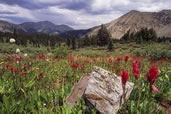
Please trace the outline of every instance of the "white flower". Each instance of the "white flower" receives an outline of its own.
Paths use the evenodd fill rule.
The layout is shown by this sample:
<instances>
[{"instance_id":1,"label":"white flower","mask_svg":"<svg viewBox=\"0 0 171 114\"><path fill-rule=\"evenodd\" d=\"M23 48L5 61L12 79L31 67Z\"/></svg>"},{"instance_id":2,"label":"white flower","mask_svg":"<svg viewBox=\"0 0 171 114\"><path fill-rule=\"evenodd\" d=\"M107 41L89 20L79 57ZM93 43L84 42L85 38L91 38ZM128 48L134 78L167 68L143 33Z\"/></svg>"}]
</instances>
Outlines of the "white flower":
<instances>
[{"instance_id":1,"label":"white flower","mask_svg":"<svg viewBox=\"0 0 171 114\"><path fill-rule=\"evenodd\" d=\"M14 38L10 38L10 43L15 43L15 39Z\"/></svg>"},{"instance_id":2,"label":"white flower","mask_svg":"<svg viewBox=\"0 0 171 114\"><path fill-rule=\"evenodd\" d=\"M46 59L47 62L49 62L49 59Z\"/></svg>"},{"instance_id":3,"label":"white flower","mask_svg":"<svg viewBox=\"0 0 171 114\"><path fill-rule=\"evenodd\" d=\"M51 53L46 54L49 56L50 56L53 54Z\"/></svg>"},{"instance_id":4,"label":"white flower","mask_svg":"<svg viewBox=\"0 0 171 114\"><path fill-rule=\"evenodd\" d=\"M16 50L16 53L20 53L20 49L18 47Z\"/></svg>"},{"instance_id":5,"label":"white flower","mask_svg":"<svg viewBox=\"0 0 171 114\"><path fill-rule=\"evenodd\" d=\"M29 55L26 53L25 52L24 57L27 57Z\"/></svg>"}]
</instances>

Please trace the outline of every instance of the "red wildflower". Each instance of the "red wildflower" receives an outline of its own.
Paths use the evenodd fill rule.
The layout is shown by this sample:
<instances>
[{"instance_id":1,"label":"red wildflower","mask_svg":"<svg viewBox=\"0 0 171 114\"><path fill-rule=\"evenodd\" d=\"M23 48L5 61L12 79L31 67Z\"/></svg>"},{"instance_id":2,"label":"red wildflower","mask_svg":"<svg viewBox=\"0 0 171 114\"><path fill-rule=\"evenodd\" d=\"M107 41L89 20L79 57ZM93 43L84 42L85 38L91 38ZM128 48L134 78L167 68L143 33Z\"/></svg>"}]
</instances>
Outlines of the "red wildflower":
<instances>
[{"instance_id":1,"label":"red wildflower","mask_svg":"<svg viewBox=\"0 0 171 114\"><path fill-rule=\"evenodd\" d=\"M84 64L82 64L81 66L80 64L80 69L83 69L84 68Z\"/></svg>"},{"instance_id":2,"label":"red wildflower","mask_svg":"<svg viewBox=\"0 0 171 114\"><path fill-rule=\"evenodd\" d=\"M129 56L125 56L125 59L123 59L127 62L129 58Z\"/></svg>"},{"instance_id":3,"label":"red wildflower","mask_svg":"<svg viewBox=\"0 0 171 114\"><path fill-rule=\"evenodd\" d=\"M109 58L108 62L111 63L112 63L112 58Z\"/></svg>"},{"instance_id":4,"label":"red wildflower","mask_svg":"<svg viewBox=\"0 0 171 114\"><path fill-rule=\"evenodd\" d=\"M11 60L11 58L12 57L8 56L7 60Z\"/></svg>"},{"instance_id":5,"label":"red wildflower","mask_svg":"<svg viewBox=\"0 0 171 114\"><path fill-rule=\"evenodd\" d=\"M118 62L120 62L122 60L119 56L116 60Z\"/></svg>"},{"instance_id":6,"label":"red wildflower","mask_svg":"<svg viewBox=\"0 0 171 114\"><path fill-rule=\"evenodd\" d=\"M18 72L17 68L13 67L12 66L11 71L16 73L17 72Z\"/></svg>"},{"instance_id":7,"label":"red wildflower","mask_svg":"<svg viewBox=\"0 0 171 114\"><path fill-rule=\"evenodd\" d=\"M24 65L24 70L25 70L29 67L27 65Z\"/></svg>"},{"instance_id":8,"label":"red wildflower","mask_svg":"<svg viewBox=\"0 0 171 114\"><path fill-rule=\"evenodd\" d=\"M158 76L158 70L156 66L152 66L149 70L149 71L146 75L147 80L149 81L151 90L152 90L158 93L160 92L154 85L155 82Z\"/></svg>"},{"instance_id":9,"label":"red wildflower","mask_svg":"<svg viewBox=\"0 0 171 114\"><path fill-rule=\"evenodd\" d=\"M9 64L5 64L6 68L8 69L9 68Z\"/></svg>"},{"instance_id":10,"label":"red wildflower","mask_svg":"<svg viewBox=\"0 0 171 114\"><path fill-rule=\"evenodd\" d=\"M26 72L20 72L19 74L23 76L24 76L28 73Z\"/></svg>"},{"instance_id":11,"label":"red wildflower","mask_svg":"<svg viewBox=\"0 0 171 114\"><path fill-rule=\"evenodd\" d=\"M39 55L39 59L41 59L45 58L45 57L44 53L43 53Z\"/></svg>"},{"instance_id":12,"label":"red wildflower","mask_svg":"<svg viewBox=\"0 0 171 114\"><path fill-rule=\"evenodd\" d=\"M79 65L77 64L72 64L72 68L73 68L77 69Z\"/></svg>"},{"instance_id":13,"label":"red wildflower","mask_svg":"<svg viewBox=\"0 0 171 114\"><path fill-rule=\"evenodd\" d=\"M157 61L158 60L152 59L150 60L150 64L155 64Z\"/></svg>"},{"instance_id":14,"label":"red wildflower","mask_svg":"<svg viewBox=\"0 0 171 114\"><path fill-rule=\"evenodd\" d=\"M41 73L40 71L39 76L42 77L44 73L42 71Z\"/></svg>"},{"instance_id":15,"label":"red wildflower","mask_svg":"<svg viewBox=\"0 0 171 114\"><path fill-rule=\"evenodd\" d=\"M146 76L148 81L152 84L154 83L158 76L158 70L156 66L152 66Z\"/></svg>"},{"instance_id":16,"label":"red wildflower","mask_svg":"<svg viewBox=\"0 0 171 114\"><path fill-rule=\"evenodd\" d=\"M132 63L132 67L133 73L136 79L138 79L140 76L140 71L137 63L135 62L137 61L133 61Z\"/></svg>"},{"instance_id":17,"label":"red wildflower","mask_svg":"<svg viewBox=\"0 0 171 114\"><path fill-rule=\"evenodd\" d=\"M21 61L22 57L21 59L21 56L16 56L16 61Z\"/></svg>"},{"instance_id":18,"label":"red wildflower","mask_svg":"<svg viewBox=\"0 0 171 114\"><path fill-rule=\"evenodd\" d=\"M125 70L123 70L121 74L121 80L123 85L125 85L127 81L129 76L128 77L128 72Z\"/></svg>"}]
</instances>

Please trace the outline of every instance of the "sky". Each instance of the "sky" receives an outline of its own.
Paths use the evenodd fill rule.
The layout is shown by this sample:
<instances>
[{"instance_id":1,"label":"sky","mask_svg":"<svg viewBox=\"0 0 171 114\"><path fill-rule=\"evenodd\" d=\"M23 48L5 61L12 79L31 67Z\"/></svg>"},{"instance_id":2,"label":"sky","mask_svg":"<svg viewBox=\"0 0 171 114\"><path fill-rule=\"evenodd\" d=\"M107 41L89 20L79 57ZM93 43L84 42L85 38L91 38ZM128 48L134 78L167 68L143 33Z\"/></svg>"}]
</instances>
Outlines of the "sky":
<instances>
[{"instance_id":1,"label":"sky","mask_svg":"<svg viewBox=\"0 0 171 114\"><path fill-rule=\"evenodd\" d=\"M123 15L131 10L145 11L150 12L156 12L160 11L164 9L171 9L169 6L171 6L171 0L0 0L0 20L4 20L18 24L25 22L51 21L52 22L57 25L64 24L68 25L75 29L85 29L93 27L99 25L107 23L116 19Z\"/></svg>"}]
</instances>

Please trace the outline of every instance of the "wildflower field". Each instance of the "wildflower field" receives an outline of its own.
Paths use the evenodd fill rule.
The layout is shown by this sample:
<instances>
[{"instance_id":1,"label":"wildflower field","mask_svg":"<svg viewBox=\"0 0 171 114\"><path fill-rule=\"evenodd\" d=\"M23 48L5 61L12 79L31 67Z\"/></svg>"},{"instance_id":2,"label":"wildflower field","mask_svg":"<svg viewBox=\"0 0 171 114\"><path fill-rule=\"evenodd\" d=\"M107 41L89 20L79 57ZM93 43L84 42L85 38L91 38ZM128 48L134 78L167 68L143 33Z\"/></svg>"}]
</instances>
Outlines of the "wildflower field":
<instances>
[{"instance_id":1,"label":"wildflower field","mask_svg":"<svg viewBox=\"0 0 171 114\"><path fill-rule=\"evenodd\" d=\"M135 83L134 88L131 94L129 99L125 102L121 108L118 113L123 114L160 114L169 113L168 110L171 104L171 59L162 57L158 59L152 59L148 56L142 55L129 54L121 55L119 54L113 55L114 52L105 52L109 54L103 55L104 56L96 55L90 55L78 54L75 50L74 52L70 52L64 56L53 56L53 54L45 53L33 54L31 55L22 53L18 48L17 53L9 54L0 57L0 114L25 113L31 113L36 114L40 113L45 114L82 114L86 112L86 107L84 101L80 98L80 103L75 106L71 109L67 106L65 101L71 90L74 84L84 75L92 71L93 66L98 66L114 73L122 77L122 82L124 86L128 81ZM96 109L92 109L92 113L96 113Z\"/></svg>"}]
</instances>

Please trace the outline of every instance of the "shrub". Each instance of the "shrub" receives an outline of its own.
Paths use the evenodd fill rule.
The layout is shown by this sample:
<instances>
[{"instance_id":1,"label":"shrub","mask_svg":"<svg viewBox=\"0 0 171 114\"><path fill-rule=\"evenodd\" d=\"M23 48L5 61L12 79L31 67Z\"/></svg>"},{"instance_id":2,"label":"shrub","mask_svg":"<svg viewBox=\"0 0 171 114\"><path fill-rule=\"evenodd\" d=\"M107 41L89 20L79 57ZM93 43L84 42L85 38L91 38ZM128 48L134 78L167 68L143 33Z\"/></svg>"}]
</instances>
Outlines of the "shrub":
<instances>
[{"instance_id":1,"label":"shrub","mask_svg":"<svg viewBox=\"0 0 171 114\"><path fill-rule=\"evenodd\" d=\"M66 56L70 53L69 49L63 46L59 47L56 48L52 51L55 57L61 57Z\"/></svg>"},{"instance_id":2,"label":"shrub","mask_svg":"<svg viewBox=\"0 0 171 114\"><path fill-rule=\"evenodd\" d=\"M156 45L152 44L153 45L149 45L145 47L143 47L145 48L134 52L138 55L143 55L151 57L149 58L152 59L157 59L155 60L162 58L170 59L171 57L171 51L169 47L169 46L160 45Z\"/></svg>"}]
</instances>

